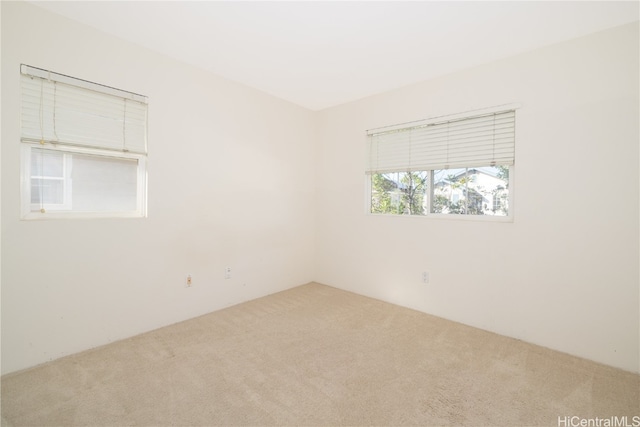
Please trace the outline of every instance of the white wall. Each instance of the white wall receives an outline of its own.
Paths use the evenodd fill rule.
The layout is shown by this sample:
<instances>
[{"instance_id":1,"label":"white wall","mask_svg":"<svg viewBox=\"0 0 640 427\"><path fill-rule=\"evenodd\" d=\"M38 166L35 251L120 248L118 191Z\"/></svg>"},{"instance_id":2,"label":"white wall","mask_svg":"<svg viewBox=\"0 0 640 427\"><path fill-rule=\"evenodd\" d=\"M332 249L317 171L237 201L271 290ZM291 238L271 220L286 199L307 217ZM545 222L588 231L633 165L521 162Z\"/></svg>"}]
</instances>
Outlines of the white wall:
<instances>
[{"instance_id":1,"label":"white wall","mask_svg":"<svg viewBox=\"0 0 640 427\"><path fill-rule=\"evenodd\" d=\"M317 281L632 371L639 372L639 202L638 24L635 23L344 105L322 111L318 170ZM364 167L365 129L504 104L521 103L516 120L515 221L507 223L364 215ZM421 271L430 271L430 284L421 284Z\"/></svg>"},{"instance_id":2,"label":"white wall","mask_svg":"<svg viewBox=\"0 0 640 427\"><path fill-rule=\"evenodd\" d=\"M314 117L311 112L243 86L225 80L21 2L2 2L2 373L6 373L192 317L253 298L309 282L313 279L314 223ZM20 123L19 67L20 62L147 95L149 99L149 217L145 219L19 221L19 169ZM185 288L186 273L193 275L193 287ZM225 266L232 266L232 279L224 280Z\"/></svg>"}]
</instances>

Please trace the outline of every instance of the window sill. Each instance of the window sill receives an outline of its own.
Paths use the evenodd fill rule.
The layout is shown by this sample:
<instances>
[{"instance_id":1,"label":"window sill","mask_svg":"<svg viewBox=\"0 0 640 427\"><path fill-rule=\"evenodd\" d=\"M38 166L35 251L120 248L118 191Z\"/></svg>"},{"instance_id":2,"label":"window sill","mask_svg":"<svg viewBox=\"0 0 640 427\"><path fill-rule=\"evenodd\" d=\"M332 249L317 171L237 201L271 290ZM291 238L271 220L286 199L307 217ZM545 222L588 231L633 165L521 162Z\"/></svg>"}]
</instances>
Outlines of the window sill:
<instances>
[{"instance_id":1,"label":"window sill","mask_svg":"<svg viewBox=\"0 0 640 427\"><path fill-rule=\"evenodd\" d=\"M31 221L51 220L70 219L103 219L126 218L145 218L148 216L139 212L120 212L116 213L112 212L47 212L43 213L39 212L29 212L21 216L20 220Z\"/></svg>"},{"instance_id":2,"label":"window sill","mask_svg":"<svg viewBox=\"0 0 640 427\"><path fill-rule=\"evenodd\" d=\"M414 215L382 214L384 213L366 213L367 216L374 217L408 218L419 218L431 220L463 221L484 222L507 223L513 223L514 221L513 215L507 216L477 215L440 214Z\"/></svg>"}]
</instances>

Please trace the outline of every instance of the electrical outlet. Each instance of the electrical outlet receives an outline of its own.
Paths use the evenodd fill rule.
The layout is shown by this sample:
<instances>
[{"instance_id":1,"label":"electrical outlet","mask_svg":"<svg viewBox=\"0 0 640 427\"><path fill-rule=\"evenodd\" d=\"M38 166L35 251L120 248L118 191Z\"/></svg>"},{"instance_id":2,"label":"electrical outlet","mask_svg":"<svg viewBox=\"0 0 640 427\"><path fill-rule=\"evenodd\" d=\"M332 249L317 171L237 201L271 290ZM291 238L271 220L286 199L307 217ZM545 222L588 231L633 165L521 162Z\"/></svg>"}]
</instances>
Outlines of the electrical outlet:
<instances>
[{"instance_id":1,"label":"electrical outlet","mask_svg":"<svg viewBox=\"0 0 640 427\"><path fill-rule=\"evenodd\" d=\"M231 277L231 267L226 267L225 270L225 279L230 279Z\"/></svg>"},{"instance_id":2,"label":"electrical outlet","mask_svg":"<svg viewBox=\"0 0 640 427\"><path fill-rule=\"evenodd\" d=\"M192 285L192 277L189 273L186 278L186 285L187 287L191 287Z\"/></svg>"},{"instance_id":3,"label":"electrical outlet","mask_svg":"<svg viewBox=\"0 0 640 427\"><path fill-rule=\"evenodd\" d=\"M422 282L426 284L430 283L429 282L429 272L425 272L427 271L423 272L422 273Z\"/></svg>"}]
</instances>

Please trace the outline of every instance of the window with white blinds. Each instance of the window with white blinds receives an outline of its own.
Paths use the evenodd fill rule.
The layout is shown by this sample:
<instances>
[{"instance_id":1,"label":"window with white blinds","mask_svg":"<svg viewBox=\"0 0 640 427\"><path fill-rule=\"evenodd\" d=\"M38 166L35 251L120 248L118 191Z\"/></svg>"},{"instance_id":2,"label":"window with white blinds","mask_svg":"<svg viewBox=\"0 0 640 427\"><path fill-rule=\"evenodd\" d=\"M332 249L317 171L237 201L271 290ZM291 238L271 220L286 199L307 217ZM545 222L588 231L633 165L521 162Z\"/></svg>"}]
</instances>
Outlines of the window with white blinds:
<instances>
[{"instance_id":1,"label":"window with white blinds","mask_svg":"<svg viewBox=\"0 0 640 427\"><path fill-rule=\"evenodd\" d=\"M367 141L365 173L368 177L369 213L407 215L465 215L511 217L510 203L513 187L513 172L515 161L515 105L472 113L409 123L367 131Z\"/></svg>"},{"instance_id":2,"label":"window with white blinds","mask_svg":"<svg viewBox=\"0 0 640 427\"><path fill-rule=\"evenodd\" d=\"M511 110L443 121L423 122L406 127L394 128L390 130L379 129L368 132L367 173L380 173L384 172L429 170L491 165L513 165L515 157L515 111Z\"/></svg>"},{"instance_id":3,"label":"window with white blinds","mask_svg":"<svg viewBox=\"0 0 640 427\"><path fill-rule=\"evenodd\" d=\"M22 113L22 141L45 142L104 149L142 154L146 153L147 107L147 97L29 66L21 65Z\"/></svg>"},{"instance_id":4,"label":"window with white blinds","mask_svg":"<svg viewBox=\"0 0 640 427\"><path fill-rule=\"evenodd\" d=\"M21 65L21 104L22 182L22 219L67 217L71 216L122 217L146 217L147 106L145 96L30 66Z\"/></svg>"}]
</instances>

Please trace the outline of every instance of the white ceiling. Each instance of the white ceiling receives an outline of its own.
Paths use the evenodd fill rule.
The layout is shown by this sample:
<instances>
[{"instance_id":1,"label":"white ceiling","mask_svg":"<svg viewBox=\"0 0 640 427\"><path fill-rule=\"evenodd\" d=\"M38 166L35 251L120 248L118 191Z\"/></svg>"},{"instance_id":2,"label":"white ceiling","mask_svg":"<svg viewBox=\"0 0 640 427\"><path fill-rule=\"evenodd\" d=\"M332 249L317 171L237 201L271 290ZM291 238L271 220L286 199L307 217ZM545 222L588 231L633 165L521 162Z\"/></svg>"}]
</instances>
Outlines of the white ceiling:
<instances>
[{"instance_id":1,"label":"white ceiling","mask_svg":"<svg viewBox=\"0 0 640 427\"><path fill-rule=\"evenodd\" d=\"M389 90L608 28L639 20L639 1L622 2L602 1L574 2L395 1L343 2L315 1L296 2L192 1L77 1L73 2L33 1L39 6L169 56L314 110L318 110Z\"/></svg>"}]
</instances>

